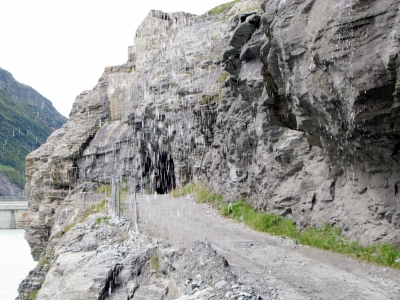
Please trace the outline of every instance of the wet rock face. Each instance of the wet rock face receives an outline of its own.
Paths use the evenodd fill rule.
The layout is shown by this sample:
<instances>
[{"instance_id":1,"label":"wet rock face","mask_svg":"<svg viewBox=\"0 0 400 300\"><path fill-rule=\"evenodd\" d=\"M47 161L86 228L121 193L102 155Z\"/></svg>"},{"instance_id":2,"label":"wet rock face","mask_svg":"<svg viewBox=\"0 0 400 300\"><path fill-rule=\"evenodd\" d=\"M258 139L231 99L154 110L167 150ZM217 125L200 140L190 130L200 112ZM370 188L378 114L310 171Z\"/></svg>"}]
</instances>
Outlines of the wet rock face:
<instances>
[{"instance_id":1,"label":"wet rock face","mask_svg":"<svg viewBox=\"0 0 400 300\"><path fill-rule=\"evenodd\" d=\"M358 1L315 1L290 1L262 1L263 12L261 29L265 34L261 50L262 70L268 96L267 108L272 112L271 123L304 132L310 145L323 148L330 167L331 180L321 187L325 191L321 200L333 206L339 201L350 207L349 202L357 201L357 209L348 209L345 213L365 216L363 235L375 235L370 239L375 240L387 235L398 241L399 196L397 192L399 173L398 149L400 133L397 129L399 120L398 101L398 65L399 41L397 37L399 1L362 2ZM337 223L349 223L344 228L360 226L359 221L349 222L338 216Z\"/></svg>"},{"instance_id":2,"label":"wet rock face","mask_svg":"<svg viewBox=\"0 0 400 300\"><path fill-rule=\"evenodd\" d=\"M184 13L168 14L153 10L139 29L134 46L129 48L129 58L126 64L106 69L95 88L78 96L71 112L70 120L50 137L45 145L28 156L26 190L30 200L30 222L26 236L36 257L44 250L52 229L57 219L56 210L74 189L83 190L90 184L107 184L113 177L127 179L131 188L155 190L162 193L191 181L207 184L228 201L244 198L258 210L272 212L292 219L300 226L320 226L327 222L340 227L348 238L356 238L365 243L398 241L400 237L399 178L398 149L397 76L396 1L382 1L378 4L342 1L262 1L263 11L257 9L259 1L249 0L237 3L225 17L221 15L196 18Z\"/></svg>"}]
</instances>

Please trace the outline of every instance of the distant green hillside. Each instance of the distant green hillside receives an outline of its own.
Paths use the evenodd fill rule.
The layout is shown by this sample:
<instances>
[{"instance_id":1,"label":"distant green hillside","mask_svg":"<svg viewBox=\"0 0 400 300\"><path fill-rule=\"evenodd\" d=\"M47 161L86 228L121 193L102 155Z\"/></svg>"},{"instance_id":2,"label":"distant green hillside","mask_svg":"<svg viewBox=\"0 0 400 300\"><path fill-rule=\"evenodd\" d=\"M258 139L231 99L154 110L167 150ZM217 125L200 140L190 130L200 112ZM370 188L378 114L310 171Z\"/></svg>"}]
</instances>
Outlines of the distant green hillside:
<instances>
[{"instance_id":1,"label":"distant green hillside","mask_svg":"<svg viewBox=\"0 0 400 300\"><path fill-rule=\"evenodd\" d=\"M67 119L59 114L54 108L49 100L43 97L37 92L31 88L16 81L10 73L0 68L0 172L9 178L11 182L23 187L25 183L25 159L28 154L39 147L55 129L59 128Z\"/></svg>"}]
</instances>

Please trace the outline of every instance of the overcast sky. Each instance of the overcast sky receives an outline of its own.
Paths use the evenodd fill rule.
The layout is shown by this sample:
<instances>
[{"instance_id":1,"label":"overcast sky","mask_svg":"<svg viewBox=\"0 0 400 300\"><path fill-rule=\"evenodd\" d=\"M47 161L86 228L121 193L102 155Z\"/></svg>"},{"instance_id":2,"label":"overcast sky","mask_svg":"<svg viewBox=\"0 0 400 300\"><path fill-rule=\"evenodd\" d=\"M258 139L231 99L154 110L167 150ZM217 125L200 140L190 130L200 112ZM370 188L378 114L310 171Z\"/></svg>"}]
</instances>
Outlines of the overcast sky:
<instances>
[{"instance_id":1,"label":"overcast sky","mask_svg":"<svg viewBox=\"0 0 400 300\"><path fill-rule=\"evenodd\" d=\"M12 73L17 80L32 87L44 96L49 99L60 113L68 117L71 108L75 97L83 91L92 89L106 66L118 65L127 62L127 47L132 45L135 31L151 9L158 9L167 12L184 11L196 14L201 14L214 7L230 0L72 0L0 0L0 67Z\"/></svg>"}]
</instances>

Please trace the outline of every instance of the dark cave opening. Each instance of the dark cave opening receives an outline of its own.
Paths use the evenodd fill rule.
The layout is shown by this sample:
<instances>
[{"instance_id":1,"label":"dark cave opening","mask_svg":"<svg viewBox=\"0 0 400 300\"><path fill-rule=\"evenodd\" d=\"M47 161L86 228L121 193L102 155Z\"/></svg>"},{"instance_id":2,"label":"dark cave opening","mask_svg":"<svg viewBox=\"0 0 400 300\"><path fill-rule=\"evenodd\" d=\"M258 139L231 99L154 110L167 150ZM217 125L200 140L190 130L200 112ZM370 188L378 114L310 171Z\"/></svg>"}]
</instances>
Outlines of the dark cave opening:
<instances>
[{"instance_id":1,"label":"dark cave opening","mask_svg":"<svg viewBox=\"0 0 400 300\"><path fill-rule=\"evenodd\" d=\"M153 176L153 190L159 194L165 194L172 190L175 186L175 178L174 163L171 155L166 152L161 152L158 156L155 166Z\"/></svg>"},{"instance_id":2,"label":"dark cave opening","mask_svg":"<svg viewBox=\"0 0 400 300\"><path fill-rule=\"evenodd\" d=\"M174 166L174 162L172 156L166 152L162 152L155 155L147 155L143 162L143 177L146 177L148 186L153 193L156 192L159 194L165 194L171 191L176 186L176 182Z\"/></svg>"}]
</instances>

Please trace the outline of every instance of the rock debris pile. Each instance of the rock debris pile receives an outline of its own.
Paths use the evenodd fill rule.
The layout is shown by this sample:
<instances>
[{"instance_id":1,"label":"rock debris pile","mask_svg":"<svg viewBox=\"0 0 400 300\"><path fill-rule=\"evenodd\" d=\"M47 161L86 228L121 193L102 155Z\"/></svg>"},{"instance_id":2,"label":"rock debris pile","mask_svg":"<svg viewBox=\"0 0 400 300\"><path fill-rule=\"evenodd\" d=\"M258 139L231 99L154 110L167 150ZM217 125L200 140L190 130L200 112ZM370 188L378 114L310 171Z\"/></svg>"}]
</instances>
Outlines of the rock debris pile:
<instances>
[{"instance_id":1,"label":"rock debris pile","mask_svg":"<svg viewBox=\"0 0 400 300\"><path fill-rule=\"evenodd\" d=\"M26 297L31 292L40 289L40 299L170 299L261 299L260 292L238 283L237 277L231 272L228 261L214 250L209 243L197 241L188 248L176 249L144 233L136 232L132 223L124 218L109 218L106 212L90 215L86 221L76 224L64 234L57 234L53 236L36 270L31 273L20 286L20 297Z\"/></svg>"}]
</instances>

